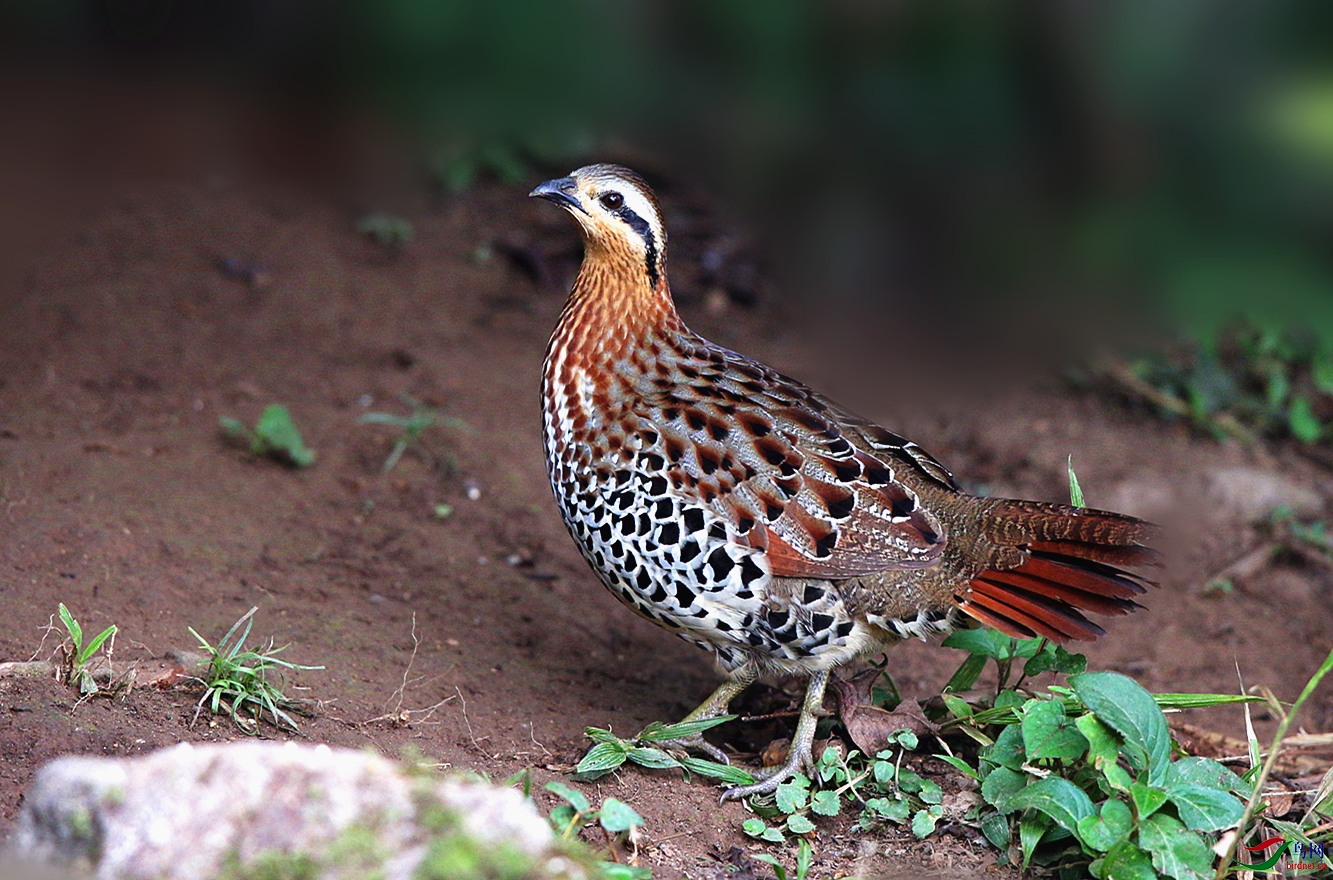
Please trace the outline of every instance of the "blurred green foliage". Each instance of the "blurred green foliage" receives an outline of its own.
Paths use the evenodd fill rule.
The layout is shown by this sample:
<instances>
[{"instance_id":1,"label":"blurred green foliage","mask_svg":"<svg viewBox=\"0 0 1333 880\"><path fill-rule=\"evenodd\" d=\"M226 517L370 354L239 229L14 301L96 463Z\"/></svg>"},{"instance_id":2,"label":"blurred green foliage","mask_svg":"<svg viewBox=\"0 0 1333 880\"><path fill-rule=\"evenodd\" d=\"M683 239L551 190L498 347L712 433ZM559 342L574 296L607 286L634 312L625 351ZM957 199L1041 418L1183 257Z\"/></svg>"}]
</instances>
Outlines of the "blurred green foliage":
<instances>
[{"instance_id":1,"label":"blurred green foliage","mask_svg":"<svg viewBox=\"0 0 1333 880\"><path fill-rule=\"evenodd\" d=\"M1327 393L1315 378L1333 350L1333 7L1319 0L1224 4L1199 0L1108 0L1092 3L1043 2L815 0L416 0L207 3L0 0L0 41L131 64L228 71L257 91L292 89L335 107L368 108L398 120L421 138L437 178L454 190L486 174L514 181L595 157L623 157L676 179L698 180L770 226L768 237L796 271L782 273L789 290L804 287L832 301L869 301L897 309L938 309L971 292L970 307L1026 293L1068 310L1095 298L1188 344L1191 370L1203 370L1239 337L1300 339L1289 379L1327 429ZM1305 405L1292 403L1283 415L1302 437Z\"/></svg>"}]
</instances>

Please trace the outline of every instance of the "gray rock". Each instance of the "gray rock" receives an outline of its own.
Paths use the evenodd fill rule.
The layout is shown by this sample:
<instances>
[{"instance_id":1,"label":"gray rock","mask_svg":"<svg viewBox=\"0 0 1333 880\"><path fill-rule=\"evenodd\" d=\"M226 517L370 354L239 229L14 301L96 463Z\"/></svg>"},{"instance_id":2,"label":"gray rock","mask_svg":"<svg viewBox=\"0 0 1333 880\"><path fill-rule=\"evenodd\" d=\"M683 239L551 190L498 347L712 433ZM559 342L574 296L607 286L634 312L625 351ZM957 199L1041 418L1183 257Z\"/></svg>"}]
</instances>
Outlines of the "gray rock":
<instances>
[{"instance_id":1,"label":"gray rock","mask_svg":"<svg viewBox=\"0 0 1333 880\"><path fill-rule=\"evenodd\" d=\"M1310 517L1320 515L1327 499L1315 488L1276 472L1250 467L1222 468L1209 474L1205 488L1205 495L1213 502L1224 508L1234 511L1248 523L1265 519L1280 507L1288 507L1299 517Z\"/></svg>"},{"instance_id":2,"label":"gray rock","mask_svg":"<svg viewBox=\"0 0 1333 880\"><path fill-rule=\"evenodd\" d=\"M331 878L378 876L387 880L455 876L460 866L468 877L582 878L588 876L587 862L556 842L546 822L517 790L411 772L372 753L317 746L249 742L218 745L181 745L137 759L60 758L42 768L28 792L8 848L10 858L33 865L68 869L104 880L203 880L255 875Z\"/></svg>"}]
</instances>

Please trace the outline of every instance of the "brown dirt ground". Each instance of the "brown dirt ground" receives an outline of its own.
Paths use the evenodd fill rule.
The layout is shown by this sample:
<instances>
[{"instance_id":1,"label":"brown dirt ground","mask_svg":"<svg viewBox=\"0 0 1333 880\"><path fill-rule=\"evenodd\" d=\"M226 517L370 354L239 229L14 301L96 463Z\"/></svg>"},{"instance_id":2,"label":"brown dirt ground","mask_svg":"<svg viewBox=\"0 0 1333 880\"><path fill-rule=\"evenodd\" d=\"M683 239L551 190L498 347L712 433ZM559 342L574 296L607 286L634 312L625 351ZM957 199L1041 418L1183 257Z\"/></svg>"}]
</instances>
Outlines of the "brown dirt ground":
<instances>
[{"instance_id":1,"label":"brown dirt ground","mask_svg":"<svg viewBox=\"0 0 1333 880\"><path fill-rule=\"evenodd\" d=\"M544 345L562 302L559 280L539 285L494 249L487 260L477 246L542 230L574 247L573 231L513 188L485 185L434 210L412 210L416 239L396 257L357 236L349 210L305 191L249 182L180 184L149 180L123 184L27 256L21 282L5 290L0 310L0 660L50 655L58 638L43 631L61 601L91 630L116 623L115 667L138 665L145 680L172 666L171 651L193 648L187 625L215 638L251 605L259 606L255 634L289 644L288 659L327 667L294 679L320 708L292 739L420 754L447 767L479 770L498 780L530 767L538 784L562 778L586 748L585 724L630 733L650 721L679 718L717 682L704 654L631 615L598 586L564 531L548 492L539 437L537 382ZM1153 690L1235 692L1238 673L1290 700L1330 647L1329 573L1285 563L1265 569L1224 598L1205 598L1198 586L1259 539L1233 508L1200 500L1219 470L1244 466L1331 494L1329 474L1288 451L1223 446L1108 400L1028 381L978 393L925 394L907 406L889 382L861 402L870 415L919 440L971 484L1027 497L1061 499L1064 457L1073 451L1092 502L1166 519L1177 526L1161 591L1088 651L1093 667L1126 671ZM36 767L60 753L131 755L181 741L240 738L230 722L191 721L197 691L143 689L87 701L52 681L0 681L0 837L11 826ZM630 802L648 821L640 858L662 878L719 876L729 848L760 849L738 832L745 807L717 804L716 789L658 773L627 772L585 788ZM921 842L894 831L865 836L835 822L818 831L816 876L1011 876L982 845L947 834ZM838 364L803 343L802 325L766 299L747 309L682 289L687 322L705 334L836 392ZM221 443L219 416L253 420L269 401L288 404L320 460L297 473ZM367 410L403 412L406 394L460 420L427 436L434 457L410 452L390 476L379 473L391 433L356 421ZM955 652L913 643L893 652L890 667L906 695L935 694L959 659ZM250 286L218 270L220 257L264 265L266 283ZM1324 688L1303 720L1310 731L1333 727L1333 696ZM1191 720L1238 736L1240 711L1216 711ZM736 724L735 744L763 746L763 734ZM885 374L903 368L888 350L868 356ZM442 522L431 514L437 502L454 506ZM405 725L383 718L407 710Z\"/></svg>"}]
</instances>

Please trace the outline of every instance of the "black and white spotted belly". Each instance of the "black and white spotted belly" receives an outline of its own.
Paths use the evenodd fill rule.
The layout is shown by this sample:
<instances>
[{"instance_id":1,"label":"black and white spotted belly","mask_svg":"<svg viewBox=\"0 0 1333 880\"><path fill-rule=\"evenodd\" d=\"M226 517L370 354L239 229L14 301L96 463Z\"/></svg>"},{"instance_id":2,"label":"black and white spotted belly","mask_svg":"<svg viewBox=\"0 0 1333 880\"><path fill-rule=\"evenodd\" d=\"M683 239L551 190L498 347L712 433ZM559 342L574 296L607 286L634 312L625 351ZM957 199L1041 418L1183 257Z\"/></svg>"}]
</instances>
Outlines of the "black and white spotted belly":
<instances>
[{"instance_id":1,"label":"black and white spotted belly","mask_svg":"<svg viewBox=\"0 0 1333 880\"><path fill-rule=\"evenodd\" d=\"M672 491L665 476L632 467L603 465L581 475L561 467L567 482L553 485L567 526L586 559L616 597L643 616L716 653L725 667L739 666L749 655L765 660L796 660L844 646L854 627L835 591L827 586L807 586L795 603L774 594L775 581L768 572L762 552L731 540L724 519Z\"/></svg>"}]
</instances>

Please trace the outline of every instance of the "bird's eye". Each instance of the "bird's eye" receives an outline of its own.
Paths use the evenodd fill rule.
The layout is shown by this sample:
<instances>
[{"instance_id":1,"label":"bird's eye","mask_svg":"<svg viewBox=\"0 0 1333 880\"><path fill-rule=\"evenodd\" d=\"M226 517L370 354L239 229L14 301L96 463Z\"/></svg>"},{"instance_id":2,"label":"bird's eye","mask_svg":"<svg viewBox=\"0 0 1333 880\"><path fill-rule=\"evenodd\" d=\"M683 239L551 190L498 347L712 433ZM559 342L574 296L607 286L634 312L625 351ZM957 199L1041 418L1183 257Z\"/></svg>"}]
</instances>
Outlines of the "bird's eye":
<instances>
[{"instance_id":1,"label":"bird's eye","mask_svg":"<svg viewBox=\"0 0 1333 880\"><path fill-rule=\"evenodd\" d=\"M603 206L611 210L615 210L624 205L624 197L619 192L609 192L601 196L599 200Z\"/></svg>"}]
</instances>

